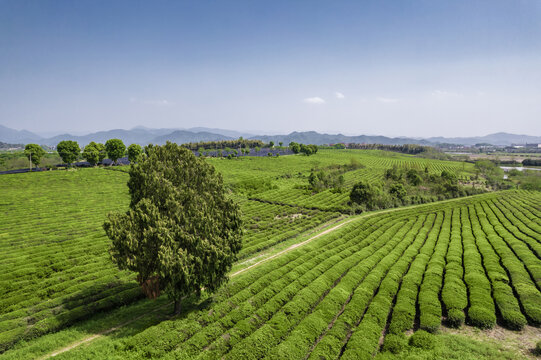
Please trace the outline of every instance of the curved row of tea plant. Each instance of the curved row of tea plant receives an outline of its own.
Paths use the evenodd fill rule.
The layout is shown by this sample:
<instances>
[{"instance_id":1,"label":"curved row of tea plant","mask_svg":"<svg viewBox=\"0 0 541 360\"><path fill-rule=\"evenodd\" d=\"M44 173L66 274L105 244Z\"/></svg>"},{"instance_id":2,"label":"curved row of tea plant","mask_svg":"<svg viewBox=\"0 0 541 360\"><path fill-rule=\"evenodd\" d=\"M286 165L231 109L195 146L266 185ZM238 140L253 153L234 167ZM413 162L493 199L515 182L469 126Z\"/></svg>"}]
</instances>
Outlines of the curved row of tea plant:
<instances>
[{"instance_id":1,"label":"curved row of tea plant","mask_svg":"<svg viewBox=\"0 0 541 360\"><path fill-rule=\"evenodd\" d=\"M541 194L518 191L506 191L362 216L334 231L234 278L213 297L200 302L197 310L188 312L175 319L163 322L127 339L107 340L60 355L69 358L87 357L92 353L107 357L128 358L207 359L312 358L372 358L380 349L380 345L404 337L405 330L422 328L432 332L437 332L443 322L457 327L464 321L482 328L492 327L496 322L513 329L519 329L527 324L538 326L541 295L537 283L540 260L531 244L541 243L541 238L524 222L518 221L517 212L535 214L535 204L541 201ZM528 236L523 232L513 235L522 228L531 230ZM513 208L515 217L511 219L508 208ZM521 196L532 201L523 205Z\"/></svg>"}]
</instances>

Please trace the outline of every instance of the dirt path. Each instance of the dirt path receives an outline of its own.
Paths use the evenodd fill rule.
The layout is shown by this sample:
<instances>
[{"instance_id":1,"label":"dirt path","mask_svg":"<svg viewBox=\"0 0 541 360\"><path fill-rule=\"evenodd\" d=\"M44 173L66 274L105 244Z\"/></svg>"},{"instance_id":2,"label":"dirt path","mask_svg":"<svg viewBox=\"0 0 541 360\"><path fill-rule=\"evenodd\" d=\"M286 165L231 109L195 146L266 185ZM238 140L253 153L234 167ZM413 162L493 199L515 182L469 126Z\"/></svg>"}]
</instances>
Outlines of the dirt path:
<instances>
[{"instance_id":1,"label":"dirt path","mask_svg":"<svg viewBox=\"0 0 541 360\"><path fill-rule=\"evenodd\" d=\"M271 260L306 244L320 237L333 231L354 220L354 218L352 218L335 226L319 233L302 242L293 245L269 257L259 261L249 266L230 275L231 278L242 273L267 261Z\"/></svg>"},{"instance_id":2,"label":"dirt path","mask_svg":"<svg viewBox=\"0 0 541 360\"><path fill-rule=\"evenodd\" d=\"M148 316L151 312L156 312L172 304L172 301L153 310L149 313L143 314L135 318L110 328L84 338L67 346L57 350L54 352L44 356L39 359L47 359L71 350L83 344L88 343L128 325L144 317ZM336 230L346 224L357 218L352 218L333 227L327 229L317 234L302 242L293 245L269 257L255 263L230 275L230 277L234 277L265 262L273 259L293 250L307 244L312 241L320 237Z\"/></svg>"}]
</instances>

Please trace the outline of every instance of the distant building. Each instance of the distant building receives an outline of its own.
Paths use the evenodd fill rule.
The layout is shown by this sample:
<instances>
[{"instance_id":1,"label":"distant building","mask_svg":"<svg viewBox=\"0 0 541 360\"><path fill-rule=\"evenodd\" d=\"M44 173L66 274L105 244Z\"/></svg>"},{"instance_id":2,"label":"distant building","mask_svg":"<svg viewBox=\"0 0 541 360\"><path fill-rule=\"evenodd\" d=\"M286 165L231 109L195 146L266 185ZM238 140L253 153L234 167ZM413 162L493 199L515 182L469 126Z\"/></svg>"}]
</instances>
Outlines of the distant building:
<instances>
[{"instance_id":1,"label":"distant building","mask_svg":"<svg viewBox=\"0 0 541 360\"><path fill-rule=\"evenodd\" d=\"M529 143L525 144L525 147L528 148L541 148L541 144L534 143L528 144Z\"/></svg>"}]
</instances>

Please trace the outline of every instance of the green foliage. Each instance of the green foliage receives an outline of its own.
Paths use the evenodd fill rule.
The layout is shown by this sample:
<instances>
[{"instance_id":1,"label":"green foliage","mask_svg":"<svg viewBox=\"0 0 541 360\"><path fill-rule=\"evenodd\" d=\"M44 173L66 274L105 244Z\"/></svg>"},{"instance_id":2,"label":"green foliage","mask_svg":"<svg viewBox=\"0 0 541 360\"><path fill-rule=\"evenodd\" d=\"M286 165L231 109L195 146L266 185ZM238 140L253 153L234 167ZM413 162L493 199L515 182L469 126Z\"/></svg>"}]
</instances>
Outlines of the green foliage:
<instances>
[{"instance_id":1,"label":"green foliage","mask_svg":"<svg viewBox=\"0 0 541 360\"><path fill-rule=\"evenodd\" d=\"M309 156L317 153L318 149L317 145L313 145L313 144L308 145L300 144L300 152L306 155L307 156Z\"/></svg>"},{"instance_id":2,"label":"green foliage","mask_svg":"<svg viewBox=\"0 0 541 360\"><path fill-rule=\"evenodd\" d=\"M458 328L464 324L465 319L465 315L463 311L457 308L451 308L448 312L447 319L447 323L450 327L457 328Z\"/></svg>"},{"instance_id":3,"label":"green foliage","mask_svg":"<svg viewBox=\"0 0 541 360\"><path fill-rule=\"evenodd\" d=\"M444 334L435 336L438 341L437 347L431 349L423 349L415 347L411 347L406 350L398 354L394 354L385 352L377 354L375 360L405 360L436 359L441 360L445 359L454 360L495 360L493 359L508 360L527 359L527 357L521 355L518 350L511 350L504 344L491 341L483 341L474 340L471 336L463 335L451 335Z\"/></svg>"},{"instance_id":4,"label":"green foliage","mask_svg":"<svg viewBox=\"0 0 541 360\"><path fill-rule=\"evenodd\" d=\"M250 195L261 192L266 191L277 188L270 179L256 178L251 178L253 179L248 179L235 183L232 187L236 194L241 194Z\"/></svg>"},{"instance_id":5,"label":"green foliage","mask_svg":"<svg viewBox=\"0 0 541 360\"><path fill-rule=\"evenodd\" d=\"M396 184L392 184L388 192L392 195L391 196L401 201L405 201L407 194L407 192L403 184L399 183L394 183Z\"/></svg>"},{"instance_id":6,"label":"green foliage","mask_svg":"<svg viewBox=\"0 0 541 360\"><path fill-rule=\"evenodd\" d=\"M335 191L341 192L343 188L344 184L344 178L342 174L338 171L332 171L328 172L323 170L318 171L313 169L308 177L309 187L311 191L318 192L328 189L332 189Z\"/></svg>"},{"instance_id":7,"label":"green foliage","mask_svg":"<svg viewBox=\"0 0 541 360\"><path fill-rule=\"evenodd\" d=\"M387 351L392 353L397 354L406 349L408 345L408 341L406 337L402 334L388 334L384 340L383 347L383 351Z\"/></svg>"},{"instance_id":8,"label":"green foliage","mask_svg":"<svg viewBox=\"0 0 541 360\"><path fill-rule=\"evenodd\" d=\"M202 148L206 150L221 150L227 148L245 148L247 149L255 147L262 147L264 143L260 140L249 140L241 138L234 140L212 141L182 144L182 146L194 151Z\"/></svg>"},{"instance_id":9,"label":"green foliage","mask_svg":"<svg viewBox=\"0 0 541 360\"><path fill-rule=\"evenodd\" d=\"M522 161L522 165L525 166L541 166L541 159L525 159Z\"/></svg>"},{"instance_id":10,"label":"green foliage","mask_svg":"<svg viewBox=\"0 0 541 360\"><path fill-rule=\"evenodd\" d=\"M105 146L100 143L91 142L83 149L82 157L87 160L90 164L94 166L100 162L105 158L106 154Z\"/></svg>"},{"instance_id":11,"label":"green foliage","mask_svg":"<svg viewBox=\"0 0 541 360\"><path fill-rule=\"evenodd\" d=\"M529 170L524 170L523 172L519 172L518 176L515 176L513 180L518 183L518 187L523 190L537 191L541 191L541 171Z\"/></svg>"},{"instance_id":12,"label":"green foliage","mask_svg":"<svg viewBox=\"0 0 541 360\"><path fill-rule=\"evenodd\" d=\"M496 318L493 312L486 308L478 306L474 306L468 309L468 318L471 325L478 327L482 329L488 329L493 328L496 322Z\"/></svg>"},{"instance_id":13,"label":"green foliage","mask_svg":"<svg viewBox=\"0 0 541 360\"><path fill-rule=\"evenodd\" d=\"M45 151L37 144L26 144L24 152L27 157L34 165L39 166L41 162L41 160L45 154Z\"/></svg>"},{"instance_id":14,"label":"green foliage","mask_svg":"<svg viewBox=\"0 0 541 360\"><path fill-rule=\"evenodd\" d=\"M345 358L492 358L509 354L490 350L478 343L454 341L452 336L436 335L441 340L432 350L402 345L400 352L380 351L381 334L386 334L383 351L396 333L399 338L416 323L421 329L436 333L442 318L464 317L476 306L500 317L500 324L516 330L527 321L533 325L541 319L538 264L540 255L538 214L539 192L508 191L360 216L320 237L316 228L339 214L320 210L345 205L350 192L333 193L330 188L314 194L293 186L304 184L312 168L343 175L346 189L360 181L381 186L380 206L397 206L399 200L391 196L392 185L402 185L408 192L405 202L430 200L437 185L442 189L450 180L440 174L446 170L463 180L460 163L435 161L379 152L346 150L321 150L314 156L240 158L236 161L207 158L198 160L215 165L224 176L227 191L241 206L246 231L233 273L261 259L257 253L269 248L269 255L312 237L310 244L298 247L235 276L212 295L203 292L200 301L194 295L183 301L184 314L166 321L161 307L165 300L148 308L151 315L139 319L131 304L123 309L126 320L111 321L99 329L80 331L79 326L48 335L51 345L36 350L44 337L15 345L6 358L40 358L87 335L136 318L120 335L90 343L63 355L72 358L87 358L97 354L105 358L159 357L184 359L193 358ZM0 343L6 349L15 341L59 330L96 311L128 304L142 294L131 271L119 272L106 256L107 239L103 235L103 214L110 210L125 211L128 199L125 185L127 174L109 169L86 169L76 172L53 172L5 176L11 187L0 181L1 203L9 221L0 223L0 244L6 251L3 258L2 298L0 302ZM68 216L59 221L49 199L66 206L69 202L58 188L69 187L70 183L54 175L81 175L104 173L97 184L115 185L114 192L96 187L84 176L74 183L71 201L75 204L64 211ZM140 213L161 236L172 233L162 230L169 222L151 210ZM55 180L37 189L17 179L38 179L43 175ZM423 180L417 189L409 184L404 175L412 167ZM402 175L396 180L385 178L385 170L395 165ZM362 161L366 168L340 164L351 159ZM64 219L84 216L82 226ZM49 185L56 186L54 197L43 190ZM91 193L83 199L78 195L82 186ZM109 317L92 316L93 321L103 321ZM175 173L175 169L164 167L162 171ZM199 208L191 211L197 217Z\"/></svg>"},{"instance_id":15,"label":"green foliage","mask_svg":"<svg viewBox=\"0 0 541 360\"><path fill-rule=\"evenodd\" d=\"M381 202L381 198L382 192L381 188L375 185L362 181L355 184L352 189L350 193L350 198L351 202L356 204L363 205L366 209L370 210L378 208Z\"/></svg>"},{"instance_id":16,"label":"green foliage","mask_svg":"<svg viewBox=\"0 0 541 360\"><path fill-rule=\"evenodd\" d=\"M412 346L423 349L434 349L436 346L436 340L437 342L436 336L427 332L423 330L417 330L409 339L409 344Z\"/></svg>"},{"instance_id":17,"label":"green foliage","mask_svg":"<svg viewBox=\"0 0 541 360\"><path fill-rule=\"evenodd\" d=\"M293 153L298 154L300 152L301 148L299 144L295 142L290 142L289 144L289 148Z\"/></svg>"},{"instance_id":18,"label":"green foliage","mask_svg":"<svg viewBox=\"0 0 541 360\"><path fill-rule=\"evenodd\" d=\"M402 180L403 176L403 171L396 166L393 166L385 171L385 179L390 179L395 181L399 181Z\"/></svg>"},{"instance_id":19,"label":"green foliage","mask_svg":"<svg viewBox=\"0 0 541 360\"><path fill-rule=\"evenodd\" d=\"M132 144L130 145L129 145L127 150L128 152L128 158L131 164L135 163L140 159L138 158L142 155L143 151L141 146L137 144Z\"/></svg>"},{"instance_id":20,"label":"green foliage","mask_svg":"<svg viewBox=\"0 0 541 360\"><path fill-rule=\"evenodd\" d=\"M120 269L127 269L137 272L140 284L158 278L159 288L176 301L193 292L199 293L202 287L212 292L227 280L226 275L240 249L241 221L238 206L226 196L221 177L214 168L203 160L194 156L192 152L173 143L168 143L164 146L148 146L146 150L147 156L130 168L128 185L131 197L130 209L124 214L114 213L109 215L104 227L112 241L111 256Z\"/></svg>"},{"instance_id":21,"label":"green foliage","mask_svg":"<svg viewBox=\"0 0 541 360\"><path fill-rule=\"evenodd\" d=\"M133 281L132 274L118 271L106 256L107 239L101 226L106 211L125 209L128 202L125 174L94 169L82 169L78 171L51 171L25 174L3 175L0 184L5 221L0 221L0 244L3 250L1 267L3 274L0 284L2 295L0 303L0 339L0 353L10 344L20 339L36 337L60 329L97 312L117 307L132 302L142 296L141 291Z\"/></svg>"},{"instance_id":22,"label":"green foliage","mask_svg":"<svg viewBox=\"0 0 541 360\"><path fill-rule=\"evenodd\" d=\"M108 158L112 160L114 164L120 158L124 157L126 151L126 147L122 141L123 140L117 139L110 139L106 141L105 146Z\"/></svg>"},{"instance_id":23,"label":"green foliage","mask_svg":"<svg viewBox=\"0 0 541 360\"><path fill-rule=\"evenodd\" d=\"M64 140L57 144L57 151L62 159L67 165L71 164L77 160L80 154L80 149L78 143L75 141L68 140Z\"/></svg>"},{"instance_id":24,"label":"green foliage","mask_svg":"<svg viewBox=\"0 0 541 360\"><path fill-rule=\"evenodd\" d=\"M421 184L422 180L421 176L418 173L415 169L409 169L406 173L406 178L409 184L414 185L412 186L417 186Z\"/></svg>"},{"instance_id":25,"label":"green foliage","mask_svg":"<svg viewBox=\"0 0 541 360\"><path fill-rule=\"evenodd\" d=\"M476 171L482 175L486 180L487 184L495 189L504 189L508 188L503 179L504 171L497 165L493 162L489 160L479 160L475 162L475 167Z\"/></svg>"},{"instance_id":26,"label":"green foliage","mask_svg":"<svg viewBox=\"0 0 541 360\"><path fill-rule=\"evenodd\" d=\"M423 154L428 152L437 153L441 153L441 151L431 147L414 144L396 145L372 144L349 144L349 148L353 149L372 150L383 150L397 152L407 154Z\"/></svg>"}]
</instances>

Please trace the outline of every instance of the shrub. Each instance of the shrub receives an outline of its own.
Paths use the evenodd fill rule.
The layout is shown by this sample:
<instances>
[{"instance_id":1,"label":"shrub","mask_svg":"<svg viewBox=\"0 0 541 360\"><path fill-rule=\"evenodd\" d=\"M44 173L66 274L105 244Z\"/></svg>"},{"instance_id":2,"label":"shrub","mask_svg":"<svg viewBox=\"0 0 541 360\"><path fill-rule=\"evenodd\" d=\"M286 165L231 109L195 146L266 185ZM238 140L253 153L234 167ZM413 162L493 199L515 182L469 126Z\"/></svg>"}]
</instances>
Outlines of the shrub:
<instances>
[{"instance_id":1,"label":"shrub","mask_svg":"<svg viewBox=\"0 0 541 360\"><path fill-rule=\"evenodd\" d=\"M402 334L398 335L399 334L390 334L385 337L383 347L383 351L388 351L394 354L397 354L407 347L407 341L406 337Z\"/></svg>"},{"instance_id":2,"label":"shrub","mask_svg":"<svg viewBox=\"0 0 541 360\"><path fill-rule=\"evenodd\" d=\"M463 311L459 309L453 308L454 309L449 309L447 318L447 322L450 327L458 328L459 327L463 324L465 319L465 315Z\"/></svg>"},{"instance_id":3,"label":"shrub","mask_svg":"<svg viewBox=\"0 0 541 360\"><path fill-rule=\"evenodd\" d=\"M421 313L421 318L420 320L422 329L427 331L433 333L437 332L440 326L441 320L440 316L438 316L434 314L428 313L424 313L426 314Z\"/></svg>"},{"instance_id":4,"label":"shrub","mask_svg":"<svg viewBox=\"0 0 541 360\"><path fill-rule=\"evenodd\" d=\"M436 344L436 339L435 335L429 333L423 330L419 330L416 332L410 337L409 342L410 345L416 347L424 349L434 349Z\"/></svg>"},{"instance_id":5,"label":"shrub","mask_svg":"<svg viewBox=\"0 0 541 360\"><path fill-rule=\"evenodd\" d=\"M527 325L527 321L523 314L521 312L517 311L507 311L505 315L506 315L504 320L505 326L512 330L518 330L516 331L522 330L525 325Z\"/></svg>"},{"instance_id":6,"label":"shrub","mask_svg":"<svg viewBox=\"0 0 541 360\"><path fill-rule=\"evenodd\" d=\"M478 306L472 306L468 311L468 319L471 325L478 327L482 329L489 329L495 326L496 320L495 314L485 308Z\"/></svg>"}]
</instances>

